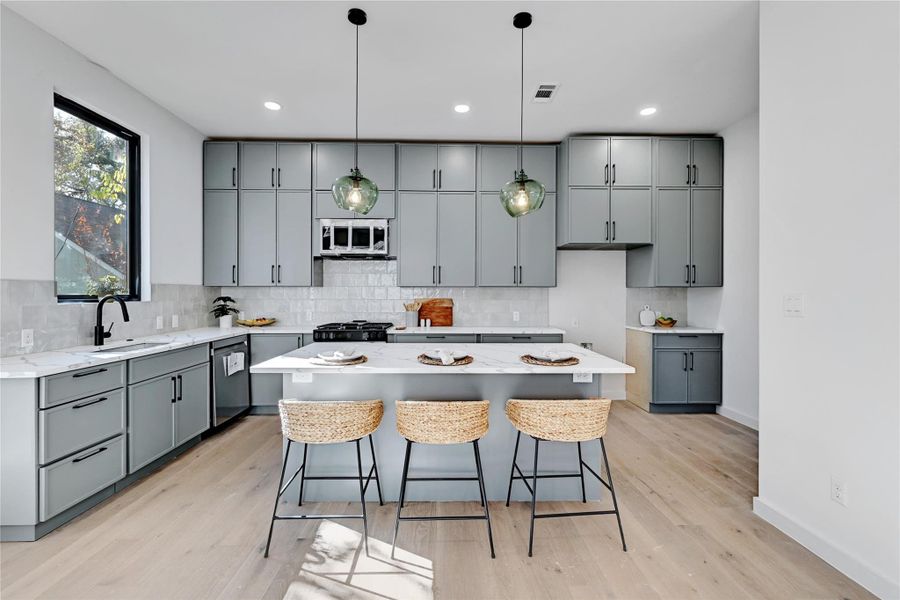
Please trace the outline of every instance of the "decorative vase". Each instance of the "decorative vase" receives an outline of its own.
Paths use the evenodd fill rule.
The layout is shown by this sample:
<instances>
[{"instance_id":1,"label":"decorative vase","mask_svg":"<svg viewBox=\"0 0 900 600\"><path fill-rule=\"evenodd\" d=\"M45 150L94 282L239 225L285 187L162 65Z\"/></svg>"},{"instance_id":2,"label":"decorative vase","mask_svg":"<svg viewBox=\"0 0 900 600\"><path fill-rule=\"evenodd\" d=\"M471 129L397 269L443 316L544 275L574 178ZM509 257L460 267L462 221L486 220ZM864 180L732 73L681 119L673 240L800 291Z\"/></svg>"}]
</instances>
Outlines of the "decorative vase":
<instances>
[{"instance_id":1,"label":"decorative vase","mask_svg":"<svg viewBox=\"0 0 900 600\"><path fill-rule=\"evenodd\" d=\"M418 326L418 311L406 311L405 316L405 322L406 326L410 328L414 328Z\"/></svg>"},{"instance_id":2,"label":"decorative vase","mask_svg":"<svg viewBox=\"0 0 900 600\"><path fill-rule=\"evenodd\" d=\"M218 319L220 328L228 329L233 327L233 315L229 315L223 316Z\"/></svg>"}]
</instances>

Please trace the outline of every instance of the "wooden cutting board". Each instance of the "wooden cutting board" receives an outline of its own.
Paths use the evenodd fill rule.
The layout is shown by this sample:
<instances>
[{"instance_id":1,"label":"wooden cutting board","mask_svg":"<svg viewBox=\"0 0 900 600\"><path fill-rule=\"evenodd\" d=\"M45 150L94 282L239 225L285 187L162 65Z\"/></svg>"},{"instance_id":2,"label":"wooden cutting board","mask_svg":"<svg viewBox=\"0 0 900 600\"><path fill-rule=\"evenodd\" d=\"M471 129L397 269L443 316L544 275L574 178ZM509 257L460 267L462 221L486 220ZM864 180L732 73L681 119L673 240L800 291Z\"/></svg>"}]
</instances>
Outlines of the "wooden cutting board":
<instances>
[{"instance_id":1,"label":"wooden cutting board","mask_svg":"<svg viewBox=\"0 0 900 600\"><path fill-rule=\"evenodd\" d=\"M430 298L426 299L415 299L422 304L418 314L420 319L431 319L431 326L453 326L453 300L450 298Z\"/></svg>"}]
</instances>

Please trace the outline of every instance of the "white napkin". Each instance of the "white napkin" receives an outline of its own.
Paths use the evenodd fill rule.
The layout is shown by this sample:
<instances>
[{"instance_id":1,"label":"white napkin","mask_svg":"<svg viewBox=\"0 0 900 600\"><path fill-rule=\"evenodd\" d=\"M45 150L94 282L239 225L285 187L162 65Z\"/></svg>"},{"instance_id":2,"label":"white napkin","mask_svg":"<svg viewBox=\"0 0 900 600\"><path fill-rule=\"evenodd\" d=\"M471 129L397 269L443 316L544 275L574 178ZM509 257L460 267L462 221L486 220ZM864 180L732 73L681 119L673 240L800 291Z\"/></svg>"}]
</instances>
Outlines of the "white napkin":
<instances>
[{"instance_id":1,"label":"white napkin","mask_svg":"<svg viewBox=\"0 0 900 600\"><path fill-rule=\"evenodd\" d=\"M436 352L438 357L445 366L453 364L455 360L452 352L447 351L439 348Z\"/></svg>"},{"instance_id":2,"label":"white napkin","mask_svg":"<svg viewBox=\"0 0 900 600\"><path fill-rule=\"evenodd\" d=\"M244 352L239 352L237 353L232 353L225 357L223 357L226 376L230 376L244 369Z\"/></svg>"},{"instance_id":3,"label":"white napkin","mask_svg":"<svg viewBox=\"0 0 900 600\"><path fill-rule=\"evenodd\" d=\"M560 360L563 356L559 353L552 350L548 350L544 353L544 357L553 362Z\"/></svg>"}]
</instances>

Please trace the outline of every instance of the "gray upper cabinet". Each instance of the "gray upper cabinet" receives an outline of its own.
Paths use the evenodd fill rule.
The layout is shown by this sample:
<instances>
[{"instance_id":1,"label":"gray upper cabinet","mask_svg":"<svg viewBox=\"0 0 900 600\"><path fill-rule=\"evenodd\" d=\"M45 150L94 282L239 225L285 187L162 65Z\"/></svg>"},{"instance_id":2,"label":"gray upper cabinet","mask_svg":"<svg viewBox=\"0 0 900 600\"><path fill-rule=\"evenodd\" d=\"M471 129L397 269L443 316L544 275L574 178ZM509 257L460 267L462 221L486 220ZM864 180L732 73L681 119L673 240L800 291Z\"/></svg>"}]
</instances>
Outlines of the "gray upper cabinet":
<instances>
[{"instance_id":1,"label":"gray upper cabinet","mask_svg":"<svg viewBox=\"0 0 900 600\"><path fill-rule=\"evenodd\" d=\"M336 205L331 191L316 191L315 196L315 217L319 219L325 218L338 219L372 218L383 219L394 219L396 214L395 203L395 192L379 189L378 200L370 212L364 215L340 208Z\"/></svg>"},{"instance_id":2,"label":"gray upper cabinet","mask_svg":"<svg viewBox=\"0 0 900 600\"><path fill-rule=\"evenodd\" d=\"M440 193L438 197L438 249L437 256L438 262L437 285L450 287L475 286L476 255L476 210L474 193Z\"/></svg>"},{"instance_id":3,"label":"gray upper cabinet","mask_svg":"<svg viewBox=\"0 0 900 600\"><path fill-rule=\"evenodd\" d=\"M610 182L613 187L651 187L651 138L612 138L610 142Z\"/></svg>"},{"instance_id":4,"label":"gray upper cabinet","mask_svg":"<svg viewBox=\"0 0 900 600\"><path fill-rule=\"evenodd\" d=\"M276 142L242 142L240 157L240 188L247 190L267 190L276 188Z\"/></svg>"},{"instance_id":5,"label":"gray upper cabinet","mask_svg":"<svg viewBox=\"0 0 900 600\"><path fill-rule=\"evenodd\" d=\"M475 286L475 230L476 214L474 193L460 193L438 194L431 192L399 192L399 224L398 283L402 286Z\"/></svg>"},{"instance_id":6,"label":"gray upper cabinet","mask_svg":"<svg viewBox=\"0 0 900 600\"><path fill-rule=\"evenodd\" d=\"M437 247L436 243L437 227L437 194L430 192L400 192L398 197L399 223L398 283L402 286L430 286L437 284Z\"/></svg>"},{"instance_id":7,"label":"gray upper cabinet","mask_svg":"<svg viewBox=\"0 0 900 600\"><path fill-rule=\"evenodd\" d=\"M353 164L353 143L343 142L339 143L315 143L315 189L320 190L330 190L336 179L349 174ZM359 145L358 165L363 174L377 185L380 190L395 190L395 144L364 143ZM371 213L365 216L371 217Z\"/></svg>"},{"instance_id":8,"label":"gray upper cabinet","mask_svg":"<svg viewBox=\"0 0 900 600\"><path fill-rule=\"evenodd\" d=\"M685 187L690 185L692 172L691 165L691 151L689 139L662 138L657 141L657 178L656 185L660 187Z\"/></svg>"},{"instance_id":9,"label":"gray upper cabinet","mask_svg":"<svg viewBox=\"0 0 900 600\"><path fill-rule=\"evenodd\" d=\"M518 282L518 219L511 217L501 205L498 193L482 192L478 198L478 286L516 286ZM541 210L549 208L545 206ZM526 215L523 219L532 215Z\"/></svg>"},{"instance_id":10,"label":"gray upper cabinet","mask_svg":"<svg viewBox=\"0 0 900 600\"><path fill-rule=\"evenodd\" d=\"M205 363L177 372L176 377L177 391L175 407L175 446L180 445L210 428L209 364Z\"/></svg>"},{"instance_id":11,"label":"gray upper cabinet","mask_svg":"<svg viewBox=\"0 0 900 600\"><path fill-rule=\"evenodd\" d=\"M648 244L652 241L651 226L651 219L652 205L650 189L627 189L613 188L610 194L610 212L609 216L610 242L618 244Z\"/></svg>"},{"instance_id":12,"label":"gray upper cabinet","mask_svg":"<svg viewBox=\"0 0 900 600\"><path fill-rule=\"evenodd\" d=\"M463 145L399 144L398 151L399 190L424 191L436 190L453 192L458 191L474 191L476 187L476 145Z\"/></svg>"},{"instance_id":13,"label":"gray upper cabinet","mask_svg":"<svg viewBox=\"0 0 900 600\"><path fill-rule=\"evenodd\" d=\"M519 223L518 250L519 262L518 285L532 287L556 287L556 195L548 192L545 196L543 207L537 211L514 220Z\"/></svg>"},{"instance_id":14,"label":"gray upper cabinet","mask_svg":"<svg viewBox=\"0 0 900 600\"><path fill-rule=\"evenodd\" d=\"M695 186L710 187L723 186L723 147L722 140L718 138L711 138L707 139L691 139L692 169L691 185Z\"/></svg>"},{"instance_id":15,"label":"gray upper cabinet","mask_svg":"<svg viewBox=\"0 0 900 600\"><path fill-rule=\"evenodd\" d=\"M569 188L568 193L568 210L557 216L568 223L568 242L593 244L606 243L610 241L609 204L609 188Z\"/></svg>"},{"instance_id":16,"label":"gray upper cabinet","mask_svg":"<svg viewBox=\"0 0 900 600\"><path fill-rule=\"evenodd\" d=\"M571 138L568 142L568 172L567 177L569 186L605 186L610 183L609 162L609 146L610 142L608 138L601 138L585 137L583 138Z\"/></svg>"},{"instance_id":17,"label":"gray upper cabinet","mask_svg":"<svg viewBox=\"0 0 900 600\"><path fill-rule=\"evenodd\" d=\"M275 284L275 276L277 245L276 240L276 191L242 191L240 199L240 227L239 246L240 286L269 286Z\"/></svg>"},{"instance_id":18,"label":"gray upper cabinet","mask_svg":"<svg viewBox=\"0 0 900 600\"><path fill-rule=\"evenodd\" d=\"M692 189L691 194L690 226L691 283L691 287L722 287L723 254L722 239L723 218L722 189Z\"/></svg>"},{"instance_id":19,"label":"gray upper cabinet","mask_svg":"<svg viewBox=\"0 0 900 600\"><path fill-rule=\"evenodd\" d=\"M238 246L238 191L204 190L203 197L203 265L204 286L225 286L237 284Z\"/></svg>"},{"instance_id":20,"label":"gray upper cabinet","mask_svg":"<svg viewBox=\"0 0 900 600\"><path fill-rule=\"evenodd\" d=\"M277 243L276 284L286 286L308 286L312 284L312 224L311 193L307 191L278 191L276 201L276 239Z\"/></svg>"},{"instance_id":21,"label":"gray upper cabinet","mask_svg":"<svg viewBox=\"0 0 900 600\"><path fill-rule=\"evenodd\" d=\"M480 149L480 166L478 172L479 181L477 190L487 193L499 192L503 185L513 180L517 174L518 154L517 146L509 145L482 145ZM544 184L546 192L556 192L556 145L551 145L523 146L523 166L528 176Z\"/></svg>"},{"instance_id":22,"label":"gray upper cabinet","mask_svg":"<svg viewBox=\"0 0 900 600\"><path fill-rule=\"evenodd\" d=\"M657 254L657 266L656 285L666 287L684 287L690 285L690 191L686 189L660 189L657 194L657 206L656 217L657 225L655 247Z\"/></svg>"},{"instance_id":23,"label":"gray upper cabinet","mask_svg":"<svg viewBox=\"0 0 900 600\"><path fill-rule=\"evenodd\" d=\"M238 185L238 142L205 142L204 146L203 189L236 189Z\"/></svg>"},{"instance_id":24,"label":"gray upper cabinet","mask_svg":"<svg viewBox=\"0 0 900 600\"><path fill-rule=\"evenodd\" d=\"M277 147L276 188L290 190L309 190L312 186L312 145L308 143L279 142Z\"/></svg>"}]
</instances>

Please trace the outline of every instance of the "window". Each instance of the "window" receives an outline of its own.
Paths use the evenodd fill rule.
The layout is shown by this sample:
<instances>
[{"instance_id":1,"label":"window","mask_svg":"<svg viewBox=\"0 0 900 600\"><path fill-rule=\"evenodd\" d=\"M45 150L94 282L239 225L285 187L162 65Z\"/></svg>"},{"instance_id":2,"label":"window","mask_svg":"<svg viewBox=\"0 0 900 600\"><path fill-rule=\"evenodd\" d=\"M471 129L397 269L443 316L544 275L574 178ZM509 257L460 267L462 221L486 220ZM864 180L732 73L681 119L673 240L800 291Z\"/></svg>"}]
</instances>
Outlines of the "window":
<instances>
[{"instance_id":1,"label":"window","mask_svg":"<svg viewBox=\"0 0 900 600\"><path fill-rule=\"evenodd\" d=\"M55 208L54 233L56 294L59 301L90 301L107 294L118 294L132 301L140 298L140 202L140 137L127 129L55 93L54 98L54 150Z\"/></svg>"}]
</instances>

